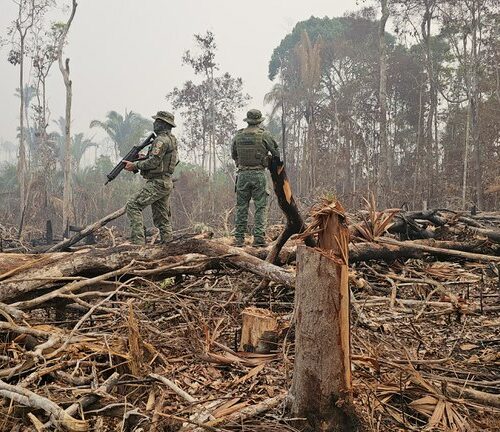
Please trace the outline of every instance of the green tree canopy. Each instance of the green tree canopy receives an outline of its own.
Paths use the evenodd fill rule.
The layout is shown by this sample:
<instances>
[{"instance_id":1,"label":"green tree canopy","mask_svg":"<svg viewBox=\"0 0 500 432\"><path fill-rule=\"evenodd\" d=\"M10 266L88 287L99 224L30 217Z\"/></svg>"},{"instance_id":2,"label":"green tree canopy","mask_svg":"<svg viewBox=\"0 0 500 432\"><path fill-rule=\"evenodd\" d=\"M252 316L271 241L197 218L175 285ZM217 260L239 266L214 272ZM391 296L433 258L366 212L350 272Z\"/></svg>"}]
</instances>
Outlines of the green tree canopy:
<instances>
[{"instance_id":1,"label":"green tree canopy","mask_svg":"<svg viewBox=\"0 0 500 432\"><path fill-rule=\"evenodd\" d=\"M126 110L123 116L116 111L112 111L108 112L104 121L94 120L90 123L90 127L98 127L104 130L111 139L114 145L117 155L124 156L130 150L132 146L137 145L148 130L152 130L152 121L143 117L135 112Z\"/></svg>"}]
</instances>

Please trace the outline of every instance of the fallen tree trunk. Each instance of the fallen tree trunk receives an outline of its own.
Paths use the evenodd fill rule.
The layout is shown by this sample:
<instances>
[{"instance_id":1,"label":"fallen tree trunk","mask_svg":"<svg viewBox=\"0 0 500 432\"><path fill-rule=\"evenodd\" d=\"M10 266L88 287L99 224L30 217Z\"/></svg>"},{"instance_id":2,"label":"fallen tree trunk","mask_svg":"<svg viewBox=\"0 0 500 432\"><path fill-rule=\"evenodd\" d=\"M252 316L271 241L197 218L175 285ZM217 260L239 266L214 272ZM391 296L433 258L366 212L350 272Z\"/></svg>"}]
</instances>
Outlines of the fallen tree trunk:
<instances>
[{"instance_id":1,"label":"fallen tree trunk","mask_svg":"<svg viewBox=\"0 0 500 432\"><path fill-rule=\"evenodd\" d=\"M456 257L465 259L473 261L488 262L500 262L500 256L496 256L479 254L448 249L433 247L411 242L406 241L402 242L392 239L386 238L379 238L378 241L385 244L393 245L403 247L407 247L411 249L419 250L433 255L443 255Z\"/></svg>"},{"instance_id":2,"label":"fallen tree trunk","mask_svg":"<svg viewBox=\"0 0 500 432\"><path fill-rule=\"evenodd\" d=\"M195 238L177 240L164 245L150 246L146 247L122 246L105 249L86 249L71 253L59 253L45 255L43 262L34 262L26 268L3 280L0 292L0 302L11 302L33 291L54 286L57 282L69 277L95 275L119 270L134 261L140 263L133 266L128 274L134 274L134 271L141 272L147 272L149 267L174 266L185 261L178 254L197 253L222 260L228 264L284 285L293 286L295 275L245 252L239 248L232 247L215 241ZM0 263L3 255L0 254Z\"/></svg>"},{"instance_id":3,"label":"fallen tree trunk","mask_svg":"<svg viewBox=\"0 0 500 432\"><path fill-rule=\"evenodd\" d=\"M23 300L30 292L52 288L64 282L73 281L83 278L94 277L121 269L133 261L140 262L125 274L145 276L169 276L200 273L220 266L220 261L260 276L264 279L288 286L294 286L295 275L257 257L251 254L263 254L259 250L251 248L244 250L217 241L195 238L175 240L167 244L144 247L125 246L103 249L88 248L71 253L57 253L40 255L0 254L0 268L8 269L15 266L1 275L0 302L9 302ZM426 255L454 257L486 262L500 262L500 257L476 253L484 243L479 241L470 243L426 241L400 242L382 237L379 243L357 243L349 245L349 263L364 261L378 260L391 262L397 259L421 258ZM295 259L293 248L286 250L287 260ZM193 253L201 254L197 258Z\"/></svg>"},{"instance_id":4,"label":"fallen tree trunk","mask_svg":"<svg viewBox=\"0 0 500 432\"><path fill-rule=\"evenodd\" d=\"M438 210L429 210L425 211L402 212L396 215L393 223L388 230L390 233L399 234L408 239L429 239L435 237L435 232L429 229L420 221L427 221L438 227L443 226L447 223L446 219L438 215Z\"/></svg>"},{"instance_id":5,"label":"fallen tree trunk","mask_svg":"<svg viewBox=\"0 0 500 432\"><path fill-rule=\"evenodd\" d=\"M491 241L496 243L500 243L500 231L498 230L489 229L481 228L472 228L474 227L470 228L473 232L486 237Z\"/></svg>"},{"instance_id":6,"label":"fallen tree trunk","mask_svg":"<svg viewBox=\"0 0 500 432\"><path fill-rule=\"evenodd\" d=\"M402 242L390 239L380 238L378 243L351 243L349 246L349 262L352 263L375 260L390 262L397 259L422 258L427 255L437 256L438 258L444 256L449 257L444 251L448 250L452 251L460 251L472 253L474 255L483 256L482 252L485 245L485 241L464 242L438 241L430 239L424 240L406 241ZM484 256L489 256L485 253Z\"/></svg>"}]
</instances>

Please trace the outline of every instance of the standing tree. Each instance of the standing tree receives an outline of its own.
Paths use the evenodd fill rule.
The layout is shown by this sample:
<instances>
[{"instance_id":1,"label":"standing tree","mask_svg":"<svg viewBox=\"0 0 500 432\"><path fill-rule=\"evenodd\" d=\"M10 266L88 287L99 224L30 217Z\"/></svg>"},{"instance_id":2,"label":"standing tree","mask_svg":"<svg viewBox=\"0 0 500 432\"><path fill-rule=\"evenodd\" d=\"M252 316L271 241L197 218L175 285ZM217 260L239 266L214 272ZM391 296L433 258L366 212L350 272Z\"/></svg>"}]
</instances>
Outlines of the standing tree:
<instances>
[{"instance_id":1,"label":"standing tree","mask_svg":"<svg viewBox=\"0 0 500 432\"><path fill-rule=\"evenodd\" d=\"M287 135L287 117L289 101L288 100L289 95L282 81L281 83L275 83L271 91L264 96L264 104L271 104L272 108L270 116L272 119L279 109L281 113L280 121L281 125L281 140L283 160L284 164L287 165L287 147L286 143Z\"/></svg>"},{"instance_id":2,"label":"standing tree","mask_svg":"<svg viewBox=\"0 0 500 432\"><path fill-rule=\"evenodd\" d=\"M35 34L34 41L34 48L31 55L35 76L35 84L37 103L35 107L35 135L42 153L42 165L46 166L50 159L46 154L48 150L48 141L47 130L49 119L47 100L46 84L48 76L53 64L57 61L57 52L58 42L61 35L60 25L53 25L50 30L46 32L40 26Z\"/></svg>"},{"instance_id":3,"label":"standing tree","mask_svg":"<svg viewBox=\"0 0 500 432\"><path fill-rule=\"evenodd\" d=\"M18 14L8 31L13 38L12 44L13 46L9 53L8 60L12 65L19 65L19 93L20 97L19 118L19 128L20 132L19 139L19 152L17 169L17 173L19 184L19 205L21 220L18 236L21 236L23 227L23 215L26 204L27 182L27 166L25 136L25 93L24 70L24 64L27 48L27 39L33 27L41 19L52 2L49 0L20 0L17 2L18 8Z\"/></svg>"},{"instance_id":4,"label":"standing tree","mask_svg":"<svg viewBox=\"0 0 500 432\"><path fill-rule=\"evenodd\" d=\"M380 142L380 152L376 191L376 195L379 201L383 206L387 206L387 197L389 192L389 180L390 176L388 172L388 148L387 125L387 57L385 26L389 15L388 0L380 0L381 6L381 11L382 15L379 24L379 70L380 74L379 79L379 108L380 124L379 128Z\"/></svg>"},{"instance_id":5,"label":"standing tree","mask_svg":"<svg viewBox=\"0 0 500 432\"><path fill-rule=\"evenodd\" d=\"M72 9L68 21L64 24L59 24L61 31L60 37L58 43L56 54L58 61L59 68L63 77L66 90L65 126L65 154L64 175L63 198L63 213L62 222L63 232L67 232L72 197L71 184L71 110L72 96L72 82L70 79L69 58L66 58L63 64L63 50L69 30L75 15L77 6L76 0L72 0Z\"/></svg>"},{"instance_id":6,"label":"standing tree","mask_svg":"<svg viewBox=\"0 0 500 432\"><path fill-rule=\"evenodd\" d=\"M166 96L175 110L179 110L185 119L184 124L185 134L183 140L192 152L197 162L200 158L201 167L206 170L210 176L214 176L218 166L225 166L229 159L229 144L236 127L235 112L243 107L250 97L242 91L243 83L241 78L233 78L228 72L216 77L215 72L218 68L215 62L215 46L214 35L210 32L203 36L195 34L195 38L202 51L200 55L193 57L189 50L184 54L183 61L192 66L196 74L203 74L205 78L201 83L197 84L191 81L187 81L182 88L175 88Z\"/></svg>"},{"instance_id":7,"label":"standing tree","mask_svg":"<svg viewBox=\"0 0 500 432\"><path fill-rule=\"evenodd\" d=\"M480 121L481 117L489 117L490 111L482 107L489 102L494 102L489 108L494 111L496 89L498 89L498 59L493 61L497 68L488 72L488 60L498 54L498 34L495 23L498 18L498 11L495 12L495 2L491 0L468 0L457 4L451 1L440 4L440 11L443 18L442 23L441 35L448 44L456 66L442 73L442 79L452 83L447 86L447 92L443 95L451 107L445 137L445 154L447 166L462 174L462 207L466 208L473 203L480 208L484 208L483 177L494 172L494 162L490 170L489 161L495 161L494 145L487 153L488 142L495 142L495 121L483 128ZM456 161L462 159L462 167L457 166ZM485 132L489 137L482 138Z\"/></svg>"},{"instance_id":8,"label":"standing tree","mask_svg":"<svg viewBox=\"0 0 500 432\"><path fill-rule=\"evenodd\" d=\"M303 150L303 166L304 170L301 176L304 190L313 190L317 185L318 146L317 139L317 116L319 109L321 70L321 60L322 38L320 34L313 44L306 30L302 31L300 41L295 48L296 57L298 65L300 79L299 94L304 104L304 115L308 126L307 131L306 145Z\"/></svg>"},{"instance_id":9,"label":"standing tree","mask_svg":"<svg viewBox=\"0 0 500 432\"><path fill-rule=\"evenodd\" d=\"M216 167L215 148L215 119L214 100L215 96L214 87L214 72L219 69L215 61L215 55L216 47L214 34L208 30L205 35L195 34L194 36L201 53L194 57L189 50L184 53L183 59L183 63L191 66L196 74L203 74L205 77L205 81L208 91L208 96L207 113L205 121L205 125L208 140L203 140L204 146L202 156L202 165L205 169L205 154L207 153L206 146L208 143L208 170L209 176L215 174Z\"/></svg>"}]
</instances>

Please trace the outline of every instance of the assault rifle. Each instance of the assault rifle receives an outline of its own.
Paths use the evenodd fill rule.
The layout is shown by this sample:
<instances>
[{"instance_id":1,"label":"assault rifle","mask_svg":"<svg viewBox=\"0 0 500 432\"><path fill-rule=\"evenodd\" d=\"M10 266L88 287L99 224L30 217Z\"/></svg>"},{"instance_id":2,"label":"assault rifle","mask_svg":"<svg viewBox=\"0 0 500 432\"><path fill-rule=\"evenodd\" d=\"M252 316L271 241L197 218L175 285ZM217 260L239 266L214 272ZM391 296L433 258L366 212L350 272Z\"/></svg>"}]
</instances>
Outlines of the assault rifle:
<instances>
[{"instance_id":1,"label":"assault rifle","mask_svg":"<svg viewBox=\"0 0 500 432\"><path fill-rule=\"evenodd\" d=\"M124 161L134 162L139 160L143 160L139 157L139 152L147 146L156 138L156 135L153 131L141 144L137 146L133 146L132 148L113 169L107 176L107 180L105 184L106 185L117 177L122 170L124 169L125 165ZM138 172L138 170L134 170L134 174Z\"/></svg>"}]
</instances>

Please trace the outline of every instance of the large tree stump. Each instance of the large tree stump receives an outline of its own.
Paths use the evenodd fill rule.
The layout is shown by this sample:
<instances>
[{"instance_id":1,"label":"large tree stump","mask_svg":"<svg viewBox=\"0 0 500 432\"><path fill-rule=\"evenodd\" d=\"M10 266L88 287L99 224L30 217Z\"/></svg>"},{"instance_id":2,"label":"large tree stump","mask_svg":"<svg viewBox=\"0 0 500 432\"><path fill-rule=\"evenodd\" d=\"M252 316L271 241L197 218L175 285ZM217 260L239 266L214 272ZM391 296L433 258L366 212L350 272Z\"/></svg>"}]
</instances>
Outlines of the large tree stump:
<instances>
[{"instance_id":1,"label":"large tree stump","mask_svg":"<svg viewBox=\"0 0 500 432\"><path fill-rule=\"evenodd\" d=\"M318 236L318 250L301 245L297 251L297 272L295 302L296 329L294 374L290 393L293 416L306 418L309 426L312 430L335 431L359 431L358 423L352 407L352 394L350 352L349 294L348 281L348 231L340 204L333 202L323 202L321 207L313 216L312 229L321 231Z\"/></svg>"}]
</instances>

